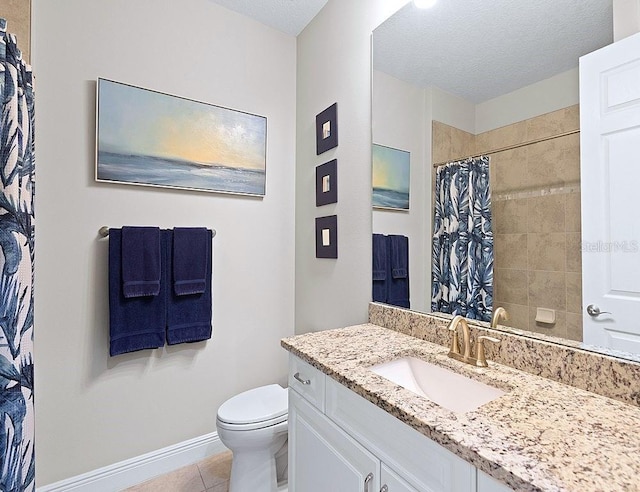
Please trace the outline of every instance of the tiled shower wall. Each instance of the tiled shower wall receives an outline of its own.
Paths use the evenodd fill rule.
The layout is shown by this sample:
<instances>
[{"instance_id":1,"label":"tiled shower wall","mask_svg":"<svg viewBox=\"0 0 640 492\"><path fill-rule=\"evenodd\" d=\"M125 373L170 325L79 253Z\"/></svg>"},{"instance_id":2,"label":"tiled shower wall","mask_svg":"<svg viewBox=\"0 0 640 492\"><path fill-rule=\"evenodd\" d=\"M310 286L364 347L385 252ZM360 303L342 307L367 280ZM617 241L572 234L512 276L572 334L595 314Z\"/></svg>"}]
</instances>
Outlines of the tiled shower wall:
<instances>
[{"instance_id":1,"label":"tiled shower wall","mask_svg":"<svg viewBox=\"0 0 640 492\"><path fill-rule=\"evenodd\" d=\"M503 152L492 154L490 168L495 257L494 266L494 307L504 306L511 318L506 324L513 327L578 340L582 338L580 181L579 134L573 134ZM433 162L438 163L462 158L579 129L579 109L576 105L480 134L474 135L438 122L433 121ZM556 322L552 324L535 322L537 307L555 310Z\"/></svg>"}]
</instances>

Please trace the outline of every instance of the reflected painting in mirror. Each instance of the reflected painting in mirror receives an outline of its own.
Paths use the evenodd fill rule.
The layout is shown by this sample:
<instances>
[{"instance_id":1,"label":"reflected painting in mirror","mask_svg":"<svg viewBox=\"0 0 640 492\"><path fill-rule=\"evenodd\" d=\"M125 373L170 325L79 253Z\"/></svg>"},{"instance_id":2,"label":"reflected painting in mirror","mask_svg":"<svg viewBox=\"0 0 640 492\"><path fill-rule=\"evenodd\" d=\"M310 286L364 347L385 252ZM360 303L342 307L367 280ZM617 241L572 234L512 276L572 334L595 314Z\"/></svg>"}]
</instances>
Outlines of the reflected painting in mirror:
<instances>
[{"instance_id":1,"label":"reflected painting in mirror","mask_svg":"<svg viewBox=\"0 0 640 492\"><path fill-rule=\"evenodd\" d=\"M384 146L404 149L411 153L411 210L403 215L377 209L373 211L373 234L402 234L409 238L410 303L413 310L432 313L434 283L440 280L434 274L434 208L436 204L436 169L441 165L484 155L490 158L490 187L493 246L493 289L489 307L505 309L509 315L506 329L553 341L598 350L581 344L583 337L583 316L587 316L582 296L582 257L585 253L581 233L580 125L578 58L613 42L613 9L611 0L589 0L578 5L573 2L539 2L529 5L503 1L493 2L451 0L421 12L409 3L375 30L373 36L373 81L372 124L373 141Z\"/></svg>"}]
</instances>

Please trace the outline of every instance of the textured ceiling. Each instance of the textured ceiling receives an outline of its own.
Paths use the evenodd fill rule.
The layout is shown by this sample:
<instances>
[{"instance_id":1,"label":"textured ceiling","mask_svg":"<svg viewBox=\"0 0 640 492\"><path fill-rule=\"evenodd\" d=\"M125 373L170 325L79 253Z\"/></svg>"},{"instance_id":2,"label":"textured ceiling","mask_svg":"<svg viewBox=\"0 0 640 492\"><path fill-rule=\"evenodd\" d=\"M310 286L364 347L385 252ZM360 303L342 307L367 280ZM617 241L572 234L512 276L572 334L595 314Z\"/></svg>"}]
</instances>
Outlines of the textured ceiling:
<instances>
[{"instance_id":1,"label":"textured ceiling","mask_svg":"<svg viewBox=\"0 0 640 492\"><path fill-rule=\"evenodd\" d=\"M264 24L291 35L297 36L324 6L328 0L212 0L212 1L229 9L254 19Z\"/></svg>"},{"instance_id":2,"label":"textured ceiling","mask_svg":"<svg viewBox=\"0 0 640 492\"><path fill-rule=\"evenodd\" d=\"M373 42L374 68L418 86L432 85L476 103L490 99L578 66L578 57L613 42L612 0L439 0L433 9L419 10L410 2L374 31Z\"/></svg>"}]
</instances>

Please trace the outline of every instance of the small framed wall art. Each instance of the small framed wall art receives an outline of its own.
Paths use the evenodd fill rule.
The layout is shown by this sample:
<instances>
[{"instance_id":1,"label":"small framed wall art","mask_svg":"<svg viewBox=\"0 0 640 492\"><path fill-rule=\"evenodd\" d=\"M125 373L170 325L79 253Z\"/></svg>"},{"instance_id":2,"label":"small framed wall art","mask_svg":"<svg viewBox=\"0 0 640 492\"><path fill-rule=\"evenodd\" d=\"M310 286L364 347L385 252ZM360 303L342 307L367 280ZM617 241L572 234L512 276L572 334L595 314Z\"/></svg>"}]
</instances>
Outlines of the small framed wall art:
<instances>
[{"instance_id":1,"label":"small framed wall art","mask_svg":"<svg viewBox=\"0 0 640 492\"><path fill-rule=\"evenodd\" d=\"M316 235L316 258L338 258L337 241L337 215L321 217L315 219Z\"/></svg>"},{"instance_id":2,"label":"small framed wall art","mask_svg":"<svg viewBox=\"0 0 640 492\"><path fill-rule=\"evenodd\" d=\"M338 146L338 135L337 112L337 103L335 103L316 116L316 154L319 155L333 148Z\"/></svg>"},{"instance_id":3,"label":"small framed wall art","mask_svg":"<svg viewBox=\"0 0 640 492\"><path fill-rule=\"evenodd\" d=\"M320 206L333 203L337 203L337 160L335 159L326 163L316 167L316 206Z\"/></svg>"}]
</instances>

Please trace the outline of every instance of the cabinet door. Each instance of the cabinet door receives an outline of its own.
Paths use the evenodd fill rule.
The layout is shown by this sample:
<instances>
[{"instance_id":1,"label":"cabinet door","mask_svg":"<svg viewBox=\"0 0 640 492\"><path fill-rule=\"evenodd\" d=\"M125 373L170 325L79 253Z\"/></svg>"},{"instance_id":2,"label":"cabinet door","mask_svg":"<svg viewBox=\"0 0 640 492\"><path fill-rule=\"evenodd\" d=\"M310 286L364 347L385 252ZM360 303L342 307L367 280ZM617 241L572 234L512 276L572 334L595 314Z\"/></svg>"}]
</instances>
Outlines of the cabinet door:
<instances>
[{"instance_id":1,"label":"cabinet door","mask_svg":"<svg viewBox=\"0 0 640 492\"><path fill-rule=\"evenodd\" d=\"M418 432L393 416L334 380L328 377L326 381L326 415L355 439L395 471L417 490L433 492L476 492L476 468L453 453Z\"/></svg>"},{"instance_id":2,"label":"cabinet door","mask_svg":"<svg viewBox=\"0 0 640 492\"><path fill-rule=\"evenodd\" d=\"M513 490L505 484L502 483L482 471L478 470L477 475L477 492L513 492Z\"/></svg>"},{"instance_id":3,"label":"cabinet door","mask_svg":"<svg viewBox=\"0 0 640 492\"><path fill-rule=\"evenodd\" d=\"M380 480L382 484L380 490L383 492L418 492L415 488L411 487L408 483L399 477L396 473L391 470L383 463L381 466L381 478ZM384 487L388 487L385 489Z\"/></svg>"},{"instance_id":4,"label":"cabinet door","mask_svg":"<svg viewBox=\"0 0 640 492\"><path fill-rule=\"evenodd\" d=\"M294 391L289 389L289 492L378 492L380 487L379 460L331 422Z\"/></svg>"}]
</instances>

